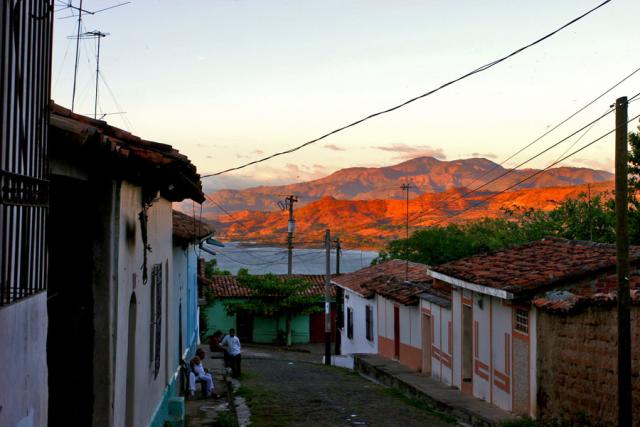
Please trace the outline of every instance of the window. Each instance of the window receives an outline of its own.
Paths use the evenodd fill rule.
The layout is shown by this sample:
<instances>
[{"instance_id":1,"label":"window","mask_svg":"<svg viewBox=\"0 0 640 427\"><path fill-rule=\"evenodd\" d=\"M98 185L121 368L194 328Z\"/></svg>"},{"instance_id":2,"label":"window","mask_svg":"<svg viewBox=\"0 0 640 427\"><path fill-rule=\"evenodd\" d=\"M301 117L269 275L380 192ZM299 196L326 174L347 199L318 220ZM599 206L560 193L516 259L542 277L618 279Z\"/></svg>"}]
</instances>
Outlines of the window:
<instances>
[{"instance_id":1,"label":"window","mask_svg":"<svg viewBox=\"0 0 640 427\"><path fill-rule=\"evenodd\" d=\"M349 339L353 339L353 309L349 307L348 309L347 307L347 338Z\"/></svg>"},{"instance_id":2,"label":"window","mask_svg":"<svg viewBox=\"0 0 640 427\"><path fill-rule=\"evenodd\" d=\"M529 318L529 313L527 309L516 308L515 313L515 330L524 334L528 334L528 330L529 326L528 322Z\"/></svg>"},{"instance_id":3,"label":"window","mask_svg":"<svg viewBox=\"0 0 640 427\"><path fill-rule=\"evenodd\" d=\"M366 308L365 312L366 316L366 339L370 341L374 340L373 339L373 311L372 306L367 305Z\"/></svg>"},{"instance_id":4,"label":"window","mask_svg":"<svg viewBox=\"0 0 640 427\"><path fill-rule=\"evenodd\" d=\"M162 320L162 263L153 265L150 290L151 295L150 304L150 344L149 361L153 369L155 379L157 377L160 367Z\"/></svg>"}]
</instances>

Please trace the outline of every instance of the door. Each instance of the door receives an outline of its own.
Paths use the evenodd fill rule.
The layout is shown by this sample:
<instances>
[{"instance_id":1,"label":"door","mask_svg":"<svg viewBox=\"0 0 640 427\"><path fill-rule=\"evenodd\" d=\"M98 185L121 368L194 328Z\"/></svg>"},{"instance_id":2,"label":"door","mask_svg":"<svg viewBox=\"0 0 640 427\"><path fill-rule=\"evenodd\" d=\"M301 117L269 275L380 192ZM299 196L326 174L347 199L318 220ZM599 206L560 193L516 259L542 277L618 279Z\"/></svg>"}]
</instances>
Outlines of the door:
<instances>
[{"instance_id":1,"label":"door","mask_svg":"<svg viewBox=\"0 0 640 427\"><path fill-rule=\"evenodd\" d=\"M236 316L236 325L237 335L241 342L252 342L253 334L253 314L246 312L238 312Z\"/></svg>"},{"instance_id":2,"label":"door","mask_svg":"<svg viewBox=\"0 0 640 427\"><path fill-rule=\"evenodd\" d=\"M462 304L462 315L462 385L461 389L464 394L473 394L473 327L473 310L470 305Z\"/></svg>"},{"instance_id":3,"label":"door","mask_svg":"<svg viewBox=\"0 0 640 427\"><path fill-rule=\"evenodd\" d=\"M431 316L424 314L422 316L421 329L422 327L422 368L421 370L423 374L431 375L431 351L432 340L431 331Z\"/></svg>"},{"instance_id":4,"label":"door","mask_svg":"<svg viewBox=\"0 0 640 427\"><path fill-rule=\"evenodd\" d=\"M399 311L399 307L394 306L394 356L396 359L400 359L400 326Z\"/></svg>"},{"instance_id":5,"label":"door","mask_svg":"<svg viewBox=\"0 0 640 427\"><path fill-rule=\"evenodd\" d=\"M127 365L127 369L125 411L125 425L128 427L133 427L135 424L135 395L136 391L135 382L136 345L137 306L137 300L135 294L132 294L129 307L128 330L128 334Z\"/></svg>"}]
</instances>

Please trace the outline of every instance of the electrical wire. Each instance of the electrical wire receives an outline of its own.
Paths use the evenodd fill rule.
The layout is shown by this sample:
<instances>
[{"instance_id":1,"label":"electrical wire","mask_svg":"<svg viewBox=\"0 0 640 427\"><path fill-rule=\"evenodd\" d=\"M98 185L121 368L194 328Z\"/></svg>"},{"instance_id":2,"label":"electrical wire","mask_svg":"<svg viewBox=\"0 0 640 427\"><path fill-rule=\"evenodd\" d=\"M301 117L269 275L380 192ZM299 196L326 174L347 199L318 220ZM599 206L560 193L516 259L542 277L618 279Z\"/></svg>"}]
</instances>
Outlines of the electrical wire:
<instances>
[{"instance_id":1,"label":"electrical wire","mask_svg":"<svg viewBox=\"0 0 640 427\"><path fill-rule=\"evenodd\" d=\"M389 108L369 115L356 121L331 131L319 137L306 142L293 148L270 155L266 157L224 170L214 173L202 175L201 178L216 176L233 171L242 169L255 164L270 160L272 158L292 153L326 138L337 133L360 124L375 117L392 112L421 99L429 96L447 87L467 78L484 71L518 54L531 47L536 45L549 38L610 2L612 0L606 0L595 7L575 18L553 31L526 45L519 48L505 56L490 62L443 84L436 88Z\"/></svg>"}]
</instances>

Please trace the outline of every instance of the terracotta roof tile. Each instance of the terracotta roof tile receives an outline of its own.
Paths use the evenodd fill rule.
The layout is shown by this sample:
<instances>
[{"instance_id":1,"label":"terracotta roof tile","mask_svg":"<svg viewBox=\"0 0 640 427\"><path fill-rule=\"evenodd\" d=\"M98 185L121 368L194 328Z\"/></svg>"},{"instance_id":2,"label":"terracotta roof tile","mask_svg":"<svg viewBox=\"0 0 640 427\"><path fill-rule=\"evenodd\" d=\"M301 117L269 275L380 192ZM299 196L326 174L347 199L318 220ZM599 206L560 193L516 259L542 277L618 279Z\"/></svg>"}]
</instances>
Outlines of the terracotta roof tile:
<instances>
[{"instance_id":1,"label":"terracotta roof tile","mask_svg":"<svg viewBox=\"0 0 640 427\"><path fill-rule=\"evenodd\" d=\"M401 280L405 280L405 274L406 262L402 260L392 259L379 264L374 265L349 273L333 277L332 282L340 287L347 288L363 296L368 298L373 296L373 291L364 286L369 282L382 276L397 278ZM408 262L408 280L412 282L423 282L431 279L427 274L428 266L424 264Z\"/></svg>"},{"instance_id":2,"label":"terracotta roof tile","mask_svg":"<svg viewBox=\"0 0 640 427\"><path fill-rule=\"evenodd\" d=\"M212 226L195 218L173 209L173 233L174 241L181 244L184 243L194 242L203 239L208 236L213 234L214 230Z\"/></svg>"},{"instance_id":3,"label":"terracotta roof tile","mask_svg":"<svg viewBox=\"0 0 640 427\"><path fill-rule=\"evenodd\" d=\"M403 281L393 276L378 276L365 283L363 287L381 296L397 302L404 305L413 305L417 304L419 300L418 295L426 291L427 290L427 286L410 282Z\"/></svg>"},{"instance_id":4,"label":"terracotta roof tile","mask_svg":"<svg viewBox=\"0 0 640 427\"><path fill-rule=\"evenodd\" d=\"M236 276L215 276L211 279L199 277L199 283L210 288L214 295L219 298L246 297L251 297L251 289L239 283ZM300 278L310 282L311 286L304 291L303 295L308 296L324 296L325 292L325 275L293 275L294 278ZM331 297L335 297L335 287L330 286ZM281 276L286 278L286 275Z\"/></svg>"},{"instance_id":5,"label":"terracotta roof tile","mask_svg":"<svg viewBox=\"0 0 640 427\"><path fill-rule=\"evenodd\" d=\"M492 253L473 256L443 264L432 268L436 272L471 283L488 287L505 290L514 294L530 294L563 283L570 283L592 275L615 269L615 245L580 241L573 241L557 238L547 238L542 240ZM635 246L630 248L630 261L635 262L640 261L640 247Z\"/></svg>"},{"instance_id":6,"label":"terracotta roof tile","mask_svg":"<svg viewBox=\"0 0 640 427\"><path fill-rule=\"evenodd\" d=\"M123 165L129 165L129 178L138 179L142 175L162 185L161 190L167 199L173 201L180 201L188 197L200 203L204 201L201 182L195 167L188 158L169 145L145 140L128 132L110 125L105 121L93 119L73 112L52 102L50 104L50 145L54 147L66 143L85 150L93 149L103 159L112 161L111 167L114 173L122 174L124 169ZM104 156L105 152L110 156Z\"/></svg>"}]
</instances>

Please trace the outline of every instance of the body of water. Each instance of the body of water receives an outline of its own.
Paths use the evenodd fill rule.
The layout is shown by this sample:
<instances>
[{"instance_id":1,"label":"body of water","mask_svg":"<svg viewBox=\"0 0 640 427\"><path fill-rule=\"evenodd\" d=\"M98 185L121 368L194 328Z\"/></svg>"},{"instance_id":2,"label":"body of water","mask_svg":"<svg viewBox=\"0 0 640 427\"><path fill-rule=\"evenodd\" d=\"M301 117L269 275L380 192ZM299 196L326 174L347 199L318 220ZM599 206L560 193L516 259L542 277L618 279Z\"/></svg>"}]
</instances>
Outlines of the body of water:
<instances>
[{"instance_id":1,"label":"body of water","mask_svg":"<svg viewBox=\"0 0 640 427\"><path fill-rule=\"evenodd\" d=\"M275 247L266 247L244 246L233 242L225 244L225 247L215 247L211 248L216 252L216 258L220 269L229 271L235 275L239 269L246 268L252 274L264 274L268 273L281 274L287 274L287 248ZM293 249L293 274L325 274L325 251L321 249ZM351 272L370 265L371 261L377 256L377 252L362 250L341 250L341 273ZM336 254L334 249L331 254L331 272L336 273ZM202 255L207 261L214 257L202 251Z\"/></svg>"}]
</instances>

